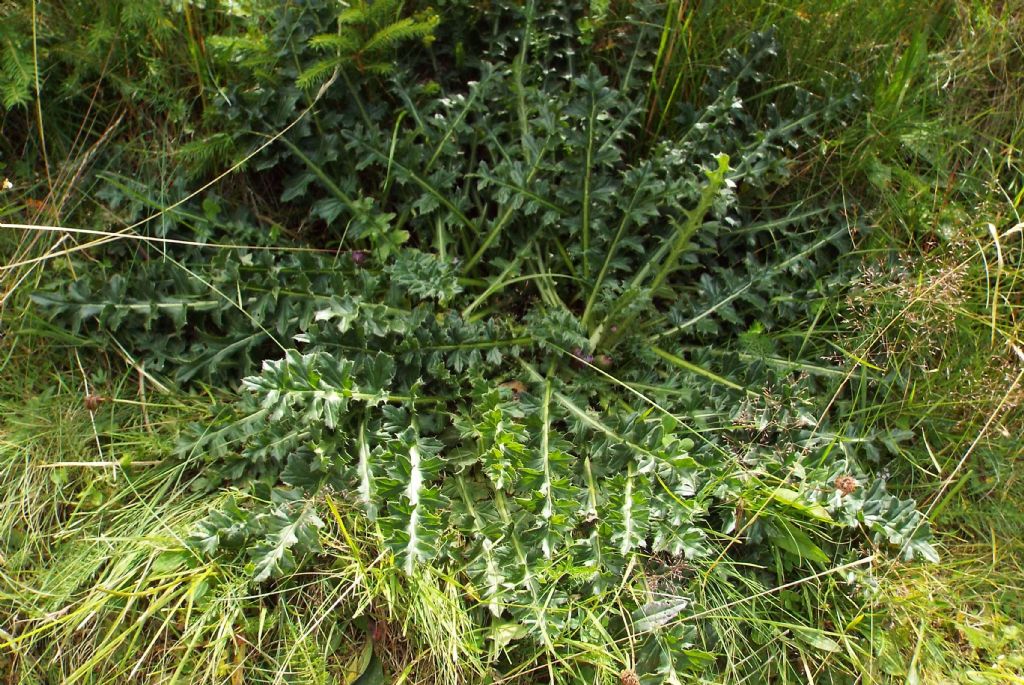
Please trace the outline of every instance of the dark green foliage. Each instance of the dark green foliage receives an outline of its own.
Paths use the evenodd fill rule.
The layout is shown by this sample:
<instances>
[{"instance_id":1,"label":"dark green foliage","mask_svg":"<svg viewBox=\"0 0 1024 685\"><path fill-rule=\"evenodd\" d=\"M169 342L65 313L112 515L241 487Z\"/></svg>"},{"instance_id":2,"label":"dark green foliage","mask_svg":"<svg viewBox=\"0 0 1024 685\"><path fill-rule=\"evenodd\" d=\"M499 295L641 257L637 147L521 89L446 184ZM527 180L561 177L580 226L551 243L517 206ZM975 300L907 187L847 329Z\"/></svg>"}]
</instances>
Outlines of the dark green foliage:
<instances>
[{"instance_id":1,"label":"dark green foliage","mask_svg":"<svg viewBox=\"0 0 1024 685\"><path fill-rule=\"evenodd\" d=\"M124 127L161 128L168 132L192 128L194 118L206 108L217 89L212 70L203 65L203 32L224 29L232 18L215 8L200 13L192 3L168 3L161 0L113 0L106 2L71 0L64 2L5 2L0 4L0 163L30 180L28 170L37 162L48 164L52 182L68 183L57 170L60 165L78 166L79 182L88 187L95 150L88 150ZM103 164L118 158L120 170L127 173L131 165L144 164L139 149L115 143ZM42 125L48 151L43 152L37 125Z\"/></svg>"},{"instance_id":2,"label":"dark green foliage","mask_svg":"<svg viewBox=\"0 0 1024 685\"><path fill-rule=\"evenodd\" d=\"M326 490L348 500L406 577L433 568L460 580L485 626L513 619L544 647L595 628L580 601L622 588L639 571L694 563L711 573L727 558L749 583L782 583L860 556L863 536L908 558L935 558L927 523L911 502L894 497L865 469L890 439L851 422L843 367L820 341L781 334L824 316L823 302L849 283L852 222L827 195L805 197L791 184L799 153L856 110L857 95L766 83L762 70L778 52L772 34L757 34L709 73L699 99L666 112L673 135L649 136L647 109L659 6L637 2L628 18L605 8L583 18L572 3L449 3L445 23L426 10L391 1L343 7L327 1L283 5L210 42L235 76L207 117L219 150L244 151L283 131L282 140L253 157L245 179L265 191L282 225L298 226L309 251L283 251L247 212L226 213L227 199L209 196L164 214L150 234L177 241L111 249L105 257L114 277L88 268L80 280L35 293L35 302L69 329L104 341L110 338L184 385L202 381L243 392L182 441L181 456L201 471L201 488L236 488L239 496L212 510L189 540L196 553L249 562L254 582L276 581L319 559L317 498ZM708 666L718 637L710 626L684 624L696 587L681 581L669 597L646 603L620 598L638 634L637 669L653 682L671 682ZM108 177L107 201L133 216L149 203L144 189ZM601 32L616 21L623 27L610 54L596 50ZM627 628L604 619L599 629L618 638ZM850 493L836 485L843 476L858 482Z\"/></svg>"},{"instance_id":3,"label":"dark green foliage","mask_svg":"<svg viewBox=\"0 0 1024 685\"><path fill-rule=\"evenodd\" d=\"M274 491L272 502L255 514L242 510L235 501L229 500L219 509L197 525L188 541L194 548L211 554L223 550L246 551L253 561L252 572L255 580L259 581L296 571L298 556L320 550L317 529L325 525L316 515L310 503L295 500L297 493L279 489Z\"/></svg>"}]
</instances>

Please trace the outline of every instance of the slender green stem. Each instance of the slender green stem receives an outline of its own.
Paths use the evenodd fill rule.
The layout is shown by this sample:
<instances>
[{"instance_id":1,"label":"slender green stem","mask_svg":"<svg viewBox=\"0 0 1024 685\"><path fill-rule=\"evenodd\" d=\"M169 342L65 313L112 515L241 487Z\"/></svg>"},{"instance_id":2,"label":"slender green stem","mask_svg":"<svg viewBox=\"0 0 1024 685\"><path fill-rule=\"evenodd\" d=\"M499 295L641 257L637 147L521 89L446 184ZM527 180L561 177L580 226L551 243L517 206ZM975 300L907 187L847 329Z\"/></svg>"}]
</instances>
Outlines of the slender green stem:
<instances>
[{"instance_id":1,"label":"slender green stem","mask_svg":"<svg viewBox=\"0 0 1024 685\"><path fill-rule=\"evenodd\" d=\"M591 208L591 194L592 172L596 111L596 95L591 91L590 96L591 101L587 129L587 146L586 151L581 214L581 223L583 258L583 277L589 277L590 270L589 261Z\"/></svg>"},{"instance_id":2,"label":"slender green stem","mask_svg":"<svg viewBox=\"0 0 1024 685\"><path fill-rule=\"evenodd\" d=\"M581 320L582 326L586 329L588 325L590 316L603 282L626 228L629 224L632 211L640 194L641 188L651 168L651 164L649 162L632 196L628 209L624 211L617 231L606 253L604 261L590 292Z\"/></svg>"},{"instance_id":3,"label":"slender green stem","mask_svg":"<svg viewBox=\"0 0 1024 685\"><path fill-rule=\"evenodd\" d=\"M723 377L685 360L662 349L652 345L650 348L655 354L681 369L685 370L704 377L714 382L729 388L745 392L748 396L759 397L757 393Z\"/></svg>"},{"instance_id":4,"label":"slender green stem","mask_svg":"<svg viewBox=\"0 0 1024 685\"><path fill-rule=\"evenodd\" d=\"M485 238L471 257L467 261L463 268L463 272L467 273L477 264L484 254L514 215L516 211L516 206L510 205L505 210L489 231ZM543 151L537 158L532 165L525 181L527 188L539 170L541 161L544 156Z\"/></svg>"},{"instance_id":5,"label":"slender green stem","mask_svg":"<svg viewBox=\"0 0 1024 685\"><path fill-rule=\"evenodd\" d=\"M702 190L699 202L695 208L687 212L686 220L678 229L668 257L662 262L661 267L651 283L650 288L652 294L656 292L667 276L676 268L678 260L688 245L693 236L701 226L704 218L726 181L725 175L728 171L729 157L723 154L717 157L717 169L708 172L708 183Z\"/></svg>"}]
</instances>

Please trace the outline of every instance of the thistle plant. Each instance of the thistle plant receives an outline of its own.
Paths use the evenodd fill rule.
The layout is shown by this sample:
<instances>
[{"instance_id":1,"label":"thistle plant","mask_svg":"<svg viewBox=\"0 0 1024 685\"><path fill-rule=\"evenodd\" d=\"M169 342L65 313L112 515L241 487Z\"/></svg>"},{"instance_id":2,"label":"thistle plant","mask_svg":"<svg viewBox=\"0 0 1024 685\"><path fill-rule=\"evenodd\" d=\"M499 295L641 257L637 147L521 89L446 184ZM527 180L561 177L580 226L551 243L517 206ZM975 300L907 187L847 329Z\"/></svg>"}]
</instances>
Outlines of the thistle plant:
<instances>
[{"instance_id":1,"label":"thistle plant","mask_svg":"<svg viewBox=\"0 0 1024 685\"><path fill-rule=\"evenodd\" d=\"M193 529L187 543L199 557L245 563L253 583L277 583L323 562L324 500L345 502L404 580L444 575L460 585L481 627L527 627L533 644L550 651L593 634L636 640L639 675L661 683L708 666L720 634L692 620L697 593L730 562L744 583L818 573L857 559L867 545L908 557L935 558L927 523L911 501L892 497L867 466L893 436L867 433L848 420L844 369L814 343L770 334L822 316L821 302L841 287L853 245L847 219L829 200L785 203L798 153L860 106L856 92L830 96L783 85L767 88L762 70L779 51L772 34L757 34L707 74L700 99L659 115L674 124L654 141L646 135L648 91L656 59L653 4L638 3L629 18L597 13L580 29L570 3L497 3L486 17L459 3L451 29L422 14L402 15L398 3L361 4L357 12L318 2L283 9L263 42L219 41L247 74L217 116L232 123L232 145L242 148L283 128L289 116L268 104L271 93L293 106L324 85L318 107L253 160L252 178L277 189L281 214L314 218L313 250L292 253L257 244L209 256L190 240L106 283L93 276L34 296L37 303L72 331L147 352L151 367L193 386L204 381L239 389L239 396L181 440L179 456L201 479L197 487L237 492ZM252 228L245 213L230 219L213 199L168 218L168 234L216 236ZM679 569L668 590L655 594L642 580L664 566ZM584 598L622 602L618 617L593 614ZM400 41L409 50L379 63Z\"/></svg>"}]
</instances>

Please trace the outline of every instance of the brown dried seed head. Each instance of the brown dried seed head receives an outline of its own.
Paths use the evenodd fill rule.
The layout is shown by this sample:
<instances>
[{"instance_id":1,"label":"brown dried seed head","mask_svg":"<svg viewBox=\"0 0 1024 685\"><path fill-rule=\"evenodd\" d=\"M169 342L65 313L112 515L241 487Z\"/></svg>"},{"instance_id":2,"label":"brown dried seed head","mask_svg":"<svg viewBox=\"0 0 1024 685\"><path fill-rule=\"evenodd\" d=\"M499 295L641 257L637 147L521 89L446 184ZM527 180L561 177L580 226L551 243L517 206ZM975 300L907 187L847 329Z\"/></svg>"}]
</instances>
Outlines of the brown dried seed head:
<instances>
[{"instance_id":1,"label":"brown dried seed head","mask_svg":"<svg viewBox=\"0 0 1024 685\"><path fill-rule=\"evenodd\" d=\"M835 488L844 495L848 495L854 492L859 485L856 479L847 474L838 477L834 483Z\"/></svg>"},{"instance_id":2,"label":"brown dried seed head","mask_svg":"<svg viewBox=\"0 0 1024 685\"><path fill-rule=\"evenodd\" d=\"M631 668L626 668L620 672L619 676L621 685L639 685L640 681L637 672Z\"/></svg>"},{"instance_id":3,"label":"brown dried seed head","mask_svg":"<svg viewBox=\"0 0 1024 685\"><path fill-rule=\"evenodd\" d=\"M106 398L93 394L88 394L83 401L86 409L91 412L95 412L99 408L100 404L104 402Z\"/></svg>"}]
</instances>

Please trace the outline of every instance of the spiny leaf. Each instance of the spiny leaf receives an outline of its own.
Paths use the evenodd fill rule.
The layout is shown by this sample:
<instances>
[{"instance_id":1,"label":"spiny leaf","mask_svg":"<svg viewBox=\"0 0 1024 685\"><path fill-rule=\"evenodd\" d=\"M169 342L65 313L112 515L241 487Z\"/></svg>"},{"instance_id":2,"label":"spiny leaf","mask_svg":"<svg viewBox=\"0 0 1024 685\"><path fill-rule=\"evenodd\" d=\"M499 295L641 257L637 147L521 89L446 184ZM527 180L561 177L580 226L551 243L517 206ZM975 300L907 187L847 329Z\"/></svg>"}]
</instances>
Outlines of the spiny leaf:
<instances>
[{"instance_id":1,"label":"spiny leaf","mask_svg":"<svg viewBox=\"0 0 1024 685\"><path fill-rule=\"evenodd\" d=\"M250 556L254 564L254 581L260 582L271 577L277 577L294 571L297 565L297 555L319 551L318 529L324 527L324 523L316 516L315 510L311 502L306 502L300 507L277 506L265 519L266 534L263 539L250 549Z\"/></svg>"}]
</instances>

